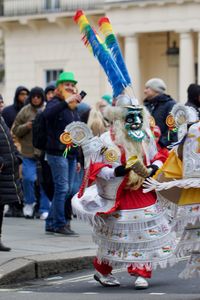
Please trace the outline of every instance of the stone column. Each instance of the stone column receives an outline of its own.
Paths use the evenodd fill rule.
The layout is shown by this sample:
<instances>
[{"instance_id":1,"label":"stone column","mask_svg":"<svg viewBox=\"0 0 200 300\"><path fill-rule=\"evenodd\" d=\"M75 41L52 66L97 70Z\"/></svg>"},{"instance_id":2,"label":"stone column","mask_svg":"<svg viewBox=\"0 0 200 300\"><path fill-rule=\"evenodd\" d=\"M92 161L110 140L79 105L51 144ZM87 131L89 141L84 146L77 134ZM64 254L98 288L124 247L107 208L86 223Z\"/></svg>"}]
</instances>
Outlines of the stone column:
<instances>
[{"instance_id":1,"label":"stone column","mask_svg":"<svg viewBox=\"0 0 200 300\"><path fill-rule=\"evenodd\" d=\"M180 32L180 47L179 68L179 100L181 103L185 103L187 99L187 89L189 85L189 84L194 83L195 77L195 73L194 66L195 68L194 61L194 46L193 37L191 32Z\"/></svg>"},{"instance_id":2,"label":"stone column","mask_svg":"<svg viewBox=\"0 0 200 300\"><path fill-rule=\"evenodd\" d=\"M124 45L125 59L126 65L128 69L133 85L134 93L136 98L140 99L140 93L141 95L140 86L140 75L139 56L139 46L138 35L136 34L132 34L134 35L129 35L124 37Z\"/></svg>"}]
</instances>

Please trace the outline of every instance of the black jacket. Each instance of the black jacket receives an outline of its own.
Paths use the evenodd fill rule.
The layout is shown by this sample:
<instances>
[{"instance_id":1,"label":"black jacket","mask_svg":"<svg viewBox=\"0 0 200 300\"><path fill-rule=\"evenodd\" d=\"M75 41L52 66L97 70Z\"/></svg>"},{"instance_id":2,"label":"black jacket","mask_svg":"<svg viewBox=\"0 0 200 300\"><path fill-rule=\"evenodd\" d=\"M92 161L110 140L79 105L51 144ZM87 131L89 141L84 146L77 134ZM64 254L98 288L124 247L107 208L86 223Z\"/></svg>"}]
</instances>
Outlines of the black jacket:
<instances>
[{"instance_id":1,"label":"black jacket","mask_svg":"<svg viewBox=\"0 0 200 300\"><path fill-rule=\"evenodd\" d=\"M73 110L71 110L66 102L57 97L55 97L50 101L48 102L46 107L44 111L44 115L47 121L47 140L46 151L48 154L62 156L64 151L66 148L66 146L60 142L60 135L63 133L66 126L74 121L80 121L80 118L77 109ZM70 157L78 156L78 153L77 148L72 148L67 156Z\"/></svg>"},{"instance_id":2,"label":"black jacket","mask_svg":"<svg viewBox=\"0 0 200 300\"><path fill-rule=\"evenodd\" d=\"M0 205L9 204L15 202L22 203L22 192L21 185L19 177L19 161L21 161L21 158L15 147L10 134L9 129L6 125L1 115L0 117L0 168L3 164L3 167L0 172Z\"/></svg>"},{"instance_id":3,"label":"black jacket","mask_svg":"<svg viewBox=\"0 0 200 300\"><path fill-rule=\"evenodd\" d=\"M14 121L16 117L16 116L21 109L24 105L18 101L18 97L21 91L27 91L29 93L28 89L27 88L23 86L19 86L16 90L14 98L13 104L8 106L3 109L2 114L3 117L7 126L10 128L11 128Z\"/></svg>"},{"instance_id":4,"label":"black jacket","mask_svg":"<svg viewBox=\"0 0 200 300\"><path fill-rule=\"evenodd\" d=\"M144 102L145 107L147 108L150 113L154 118L156 123L159 127L161 131L161 136L159 142L160 146L162 147L166 147L170 145L172 143L177 141L177 135L175 132L171 132L166 124L166 119L173 107L176 103L176 101L170 97L171 96L164 94L162 94L157 96L150 100L145 99Z\"/></svg>"}]
</instances>

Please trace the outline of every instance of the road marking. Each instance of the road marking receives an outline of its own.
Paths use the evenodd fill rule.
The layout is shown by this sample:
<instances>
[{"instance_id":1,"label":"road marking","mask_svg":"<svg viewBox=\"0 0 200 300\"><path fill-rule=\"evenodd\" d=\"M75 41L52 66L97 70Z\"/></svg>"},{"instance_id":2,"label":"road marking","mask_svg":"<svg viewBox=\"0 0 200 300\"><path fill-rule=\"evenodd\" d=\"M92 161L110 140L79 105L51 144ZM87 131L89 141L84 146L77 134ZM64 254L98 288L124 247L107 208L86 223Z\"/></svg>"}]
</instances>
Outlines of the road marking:
<instances>
[{"instance_id":1,"label":"road marking","mask_svg":"<svg viewBox=\"0 0 200 300\"><path fill-rule=\"evenodd\" d=\"M90 295L95 295L100 293L90 292L86 292L81 294Z\"/></svg>"},{"instance_id":2,"label":"road marking","mask_svg":"<svg viewBox=\"0 0 200 300\"><path fill-rule=\"evenodd\" d=\"M165 295L167 293L148 293L151 295Z\"/></svg>"},{"instance_id":3,"label":"road marking","mask_svg":"<svg viewBox=\"0 0 200 300\"><path fill-rule=\"evenodd\" d=\"M18 291L18 293L26 294L33 293L33 291Z\"/></svg>"},{"instance_id":4,"label":"road marking","mask_svg":"<svg viewBox=\"0 0 200 300\"><path fill-rule=\"evenodd\" d=\"M93 272L92 274L85 275L71 278L59 280L54 282L53 280L51 283L51 284L60 285L64 283L70 282L68 283L74 283L82 281L89 281L93 279L93 274L94 276ZM123 268L121 269L116 269L112 271L113 274L122 272L126 270L127 269Z\"/></svg>"},{"instance_id":5,"label":"road marking","mask_svg":"<svg viewBox=\"0 0 200 300\"><path fill-rule=\"evenodd\" d=\"M46 281L57 280L63 279L62 278L64 277L60 276L54 276L56 277L51 277L43 279Z\"/></svg>"},{"instance_id":6,"label":"road marking","mask_svg":"<svg viewBox=\"0 0 200 300\"><path fill-rule=\"evenodd\" d=\"M0 288L0 292L14 292L20 290L18 289L6 289L2 288L1 290Z\"/></svg>"}]
</instances>

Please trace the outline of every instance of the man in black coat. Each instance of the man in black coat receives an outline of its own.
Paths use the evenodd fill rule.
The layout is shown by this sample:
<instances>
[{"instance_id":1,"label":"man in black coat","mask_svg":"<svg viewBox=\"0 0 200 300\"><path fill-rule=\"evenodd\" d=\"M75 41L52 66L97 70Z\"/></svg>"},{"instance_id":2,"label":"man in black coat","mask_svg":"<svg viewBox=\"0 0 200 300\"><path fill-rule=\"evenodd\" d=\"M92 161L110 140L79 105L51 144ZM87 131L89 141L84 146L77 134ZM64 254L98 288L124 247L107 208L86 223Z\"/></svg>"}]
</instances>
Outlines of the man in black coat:
<instances>
[{"instance_id":1,"label":"man in black coat","mask_svg":"<svg viewBox=\"0 0 200 300\"><path fill-rule=\"evenodd\" d=\"M175 131L169 130L169 128L167 124L167 118L176 102L176 101L169 96L170 95L165 94L166 89L166 85L162 79L158 78L152 78L146 82L145 87L144 93L146 97L144 100L144 105L148 110L153 117L157 126L159 126L159 127L161 131L161 136L158 143L162 147L166 147L170 145L172 143L177 141L177 135Z\"/></svg>"},{"instance_id":2,"label":"man in black coat","mask_svg":"<svg viewBox=\"0 0 200 300\"><path fill-rule=\"evenodd\" d=\"M10 251L11 249L3 245L1 239L2 227L3 217L4 205L7 204L9 205L15 203L22 203L23 196L21 186L19 175L19 164L22 160L14 144L8 128L5 123L1 115L0 116L0 251Z\"/></svg>"},{"instance_id":3,"label":"man in black coat","mask_svg":"<svg viewBox=\"0 0 200 300\"><path fill-rule=\"evenodd\" d=\"M80 119L76 106L82 99L77 90L76 85L77 83L72 72L64 72L59 75L56 85L55 95L53 99L47 103L46 109L44 110L44 114L47 124L47 132L46 154L47 160L50 166L53 178L54 186L54 194L48 217L46 221L46 232L51 233L56 232L65 235L71 235L76 233L70 228L71 212L71 193L76 171L80 172L80 162L77 161L78 157L78 153L77 148L72 147L67 153L66 157L62 156L67 146L60 142L60 137L67 125L75 121L79 121Z\"/></svg>"}]
</instances>

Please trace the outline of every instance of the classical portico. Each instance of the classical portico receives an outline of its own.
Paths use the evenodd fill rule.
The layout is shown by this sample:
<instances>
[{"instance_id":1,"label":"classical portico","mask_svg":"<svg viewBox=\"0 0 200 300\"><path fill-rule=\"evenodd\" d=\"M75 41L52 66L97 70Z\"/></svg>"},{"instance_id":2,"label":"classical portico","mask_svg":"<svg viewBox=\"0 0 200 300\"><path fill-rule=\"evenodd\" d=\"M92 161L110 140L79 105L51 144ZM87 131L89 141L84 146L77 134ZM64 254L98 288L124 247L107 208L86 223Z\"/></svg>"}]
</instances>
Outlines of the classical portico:
<instances>
[{"instance_id":1,"label":"classical portico","mask_svg":"<svg viewBox=\"0 0 200 300\"><path fill-rule=\"evenodd\" d=\"M195 79L195 63L200 66L200 34L197 25L199 22L199 16L200 2L197 0L183 1L178 1L167 2L156 1L154 5L147 2L143 3L128 3L124 4L120 1L111 7L107 6L108 14L112 22L113 27L124 40L124 54L129 71L133 78L135 94L142 99L142 93L144 86L144 82L149 78L148 73L153 77L160 77L163 73L163 78L167 84L169 93L173 93L174 97L181 102L185 103L187 96L186 91L189 84L196 81L200 83L200 72L196 73ZM167 36L167 32L171 35L171 47L174 40L179 47L179 62L177 66L169 66L167 62L167 40L157 39L155 35L160 35ZM143 58L145 61L144 55L154 61L150 72L145 71L145 66L142 66ZM149 44L148 34L155 40L155 45ZM154 46L155 49L154 58L150 54ZM188 16L188 5L190 5L190 13ZM156 63L160 65L160 70L156 67ZM144 45L146 49L145 54L142 48ZM163 60L162 64L159 59ZM161 47L161 42L164 46Z\"/></svg>"},{"instance_id":2,"label":"classical portico","mask_svg":"<svg viewBox=\"0 0 200 300\"><path fill-rule=\"evenodd\" d=\"M200 82L200 0L125 0L85 0L83 8L91 23L97 27L99 17L107 15L111 21L113 28L119 39L128 69L132 78L135 96L142 101L144 84L151 77L161 77L167 83L167 92L174 98L183 103L187 100L187 88L190 83ZM73 16L76 9L80 7L83 1L67 1L67 6L64 6L64 1L47 1L52 4L46 8L42 6L43 1L12 0L8 1L3 0L4 8L1 13L0 26L4 30L5 74L5 80L4 91L0 90L4 94L6 99L12 100L15 88L22 84L30 88L36 85L45 86L47 82L45 72L53 73L62 69L73 71L78 79L80 89L86 90L88 94L87 100L91 104L98 100L103 93L111 93L111 88L108 84L107 80L99 65L80 41L80 33L73 21ZM172 46L174 40L179 48L178 64L172 66L168 62L167 49Z\"/></svg>"}]
</instances>

